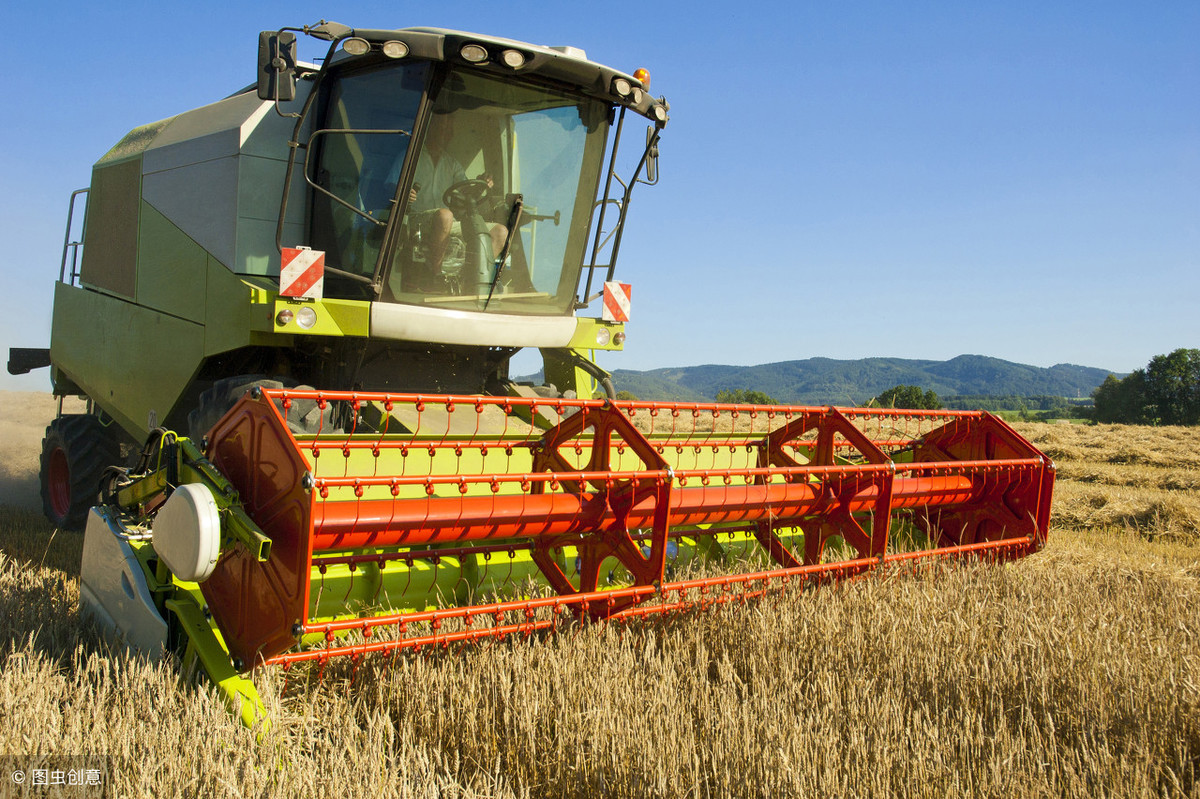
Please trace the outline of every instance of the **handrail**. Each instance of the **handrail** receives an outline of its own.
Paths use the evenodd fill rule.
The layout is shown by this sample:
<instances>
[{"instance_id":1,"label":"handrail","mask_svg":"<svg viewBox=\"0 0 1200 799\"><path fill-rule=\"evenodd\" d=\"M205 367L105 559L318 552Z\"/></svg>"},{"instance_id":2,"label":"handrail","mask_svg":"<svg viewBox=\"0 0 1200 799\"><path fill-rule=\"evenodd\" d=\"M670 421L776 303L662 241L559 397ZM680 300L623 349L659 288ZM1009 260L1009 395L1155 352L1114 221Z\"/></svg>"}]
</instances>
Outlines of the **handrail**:
<instances>
[{"instance_id":1,"label":"handrail","mask_svg":"<svg viewBox=\"0 0 1200 799\"><path fill-rule=\"evenodd\" d=\"M74 285L79 275L79 250L83 245L83 238L86 226L86 204L84 227L80 232L80 240L71 242L71 232L73 224L74 211L77 197L89 193L87 188L75 190L70 197L67 223L64 238L63 252L60 267L59 282L66 282L70 285ZM71 266L70 281L65 280L68 255L69 252L71 256Z\"/></svg>"}]
</instances>

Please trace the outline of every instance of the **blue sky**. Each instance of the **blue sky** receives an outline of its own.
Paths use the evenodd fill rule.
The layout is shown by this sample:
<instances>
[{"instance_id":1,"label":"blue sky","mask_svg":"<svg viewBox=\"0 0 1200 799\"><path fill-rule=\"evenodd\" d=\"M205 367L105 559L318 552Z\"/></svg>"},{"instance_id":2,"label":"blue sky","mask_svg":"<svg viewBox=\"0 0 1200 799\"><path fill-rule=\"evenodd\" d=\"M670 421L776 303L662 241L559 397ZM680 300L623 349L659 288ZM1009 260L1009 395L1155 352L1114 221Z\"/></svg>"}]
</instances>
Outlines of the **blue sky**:
<instances>
[{"instance_id":1,"label":"blue sky","mask_svg":"<svg viewBox=\"0 0 1200 799\"><path fill-rule=\"evenodd\" d=\"M572 44L616 68L651 70L653 93L667 96L673 113L662 142L661 185L635 194L618 276L634 286L627 352L604 356L604 367L641 369L707 363L754 364L819 356L942 359L972 352L1045 367L1063 361L1127 372L1172 349L1200 345L1200 2L642 3L440 3L106 4L69 2L26 3L7 12L8 28L19 32L6 73L10 111L0 135L7 158L0 201L4 289L0 304L0 348L48 345L52 283L57 275L68 195L89 181L91 164L129 129L221 98L252 81L258 30L330 19L367 28L434 26L480 31L543 44ZM0 375L0 389L46 390L44 370L21 379Z\"/></svg>"}]
</instances>

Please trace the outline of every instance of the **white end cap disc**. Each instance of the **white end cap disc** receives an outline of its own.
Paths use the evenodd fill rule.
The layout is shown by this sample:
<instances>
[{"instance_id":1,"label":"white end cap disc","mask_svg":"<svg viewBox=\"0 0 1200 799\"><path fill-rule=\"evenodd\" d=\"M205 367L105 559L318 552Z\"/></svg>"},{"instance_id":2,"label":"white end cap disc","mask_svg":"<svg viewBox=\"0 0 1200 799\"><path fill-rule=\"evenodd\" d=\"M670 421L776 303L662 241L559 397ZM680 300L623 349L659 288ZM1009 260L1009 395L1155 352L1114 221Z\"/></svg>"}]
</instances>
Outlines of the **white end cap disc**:
<instances>
[{"instance_id":1,"label":"white end cap disc","mask_svg":"<svg viewBox=\"0 0 1200 799\"><path fill-rule=\"evenodd\" d=\"M201 484L186 484L176 489L159 510L152 523L153 547L159 556L177 578L186 581L201 582L212 574L220 554L220 525L219 510L209 490Z\"/></svg>"}]
</instances>

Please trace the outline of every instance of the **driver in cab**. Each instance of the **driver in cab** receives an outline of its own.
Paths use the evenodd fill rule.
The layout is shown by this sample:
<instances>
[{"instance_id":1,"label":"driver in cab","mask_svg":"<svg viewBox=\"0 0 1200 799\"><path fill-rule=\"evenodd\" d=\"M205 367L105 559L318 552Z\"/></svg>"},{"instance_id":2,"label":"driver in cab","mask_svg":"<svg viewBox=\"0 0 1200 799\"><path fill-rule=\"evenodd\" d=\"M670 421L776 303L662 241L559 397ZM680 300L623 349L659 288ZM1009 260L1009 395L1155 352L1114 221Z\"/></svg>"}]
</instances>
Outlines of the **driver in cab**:
<instances>
[{"instance_id":1,"label":"driver in cab","mask_svg":"<svg viewBox=\"0 0 1200 799\"><path fill-rule=\"evenodd\" d=\"M444 203L443 195L450 187L469 181L462 166L446 149L454 137L454 115L435 113L431 119L424 146L419 154L412 188L409 194L408 214L420 225L422 239L427 245L427 266L430 275L439 275L451 236L461 236L461 223ZM493 258L499 256L507 236L506 226L489 222L488 231L491 241ZM479 178L489 190L494 186L490 175L484 174Z\"/></svg>"}]
</instances>

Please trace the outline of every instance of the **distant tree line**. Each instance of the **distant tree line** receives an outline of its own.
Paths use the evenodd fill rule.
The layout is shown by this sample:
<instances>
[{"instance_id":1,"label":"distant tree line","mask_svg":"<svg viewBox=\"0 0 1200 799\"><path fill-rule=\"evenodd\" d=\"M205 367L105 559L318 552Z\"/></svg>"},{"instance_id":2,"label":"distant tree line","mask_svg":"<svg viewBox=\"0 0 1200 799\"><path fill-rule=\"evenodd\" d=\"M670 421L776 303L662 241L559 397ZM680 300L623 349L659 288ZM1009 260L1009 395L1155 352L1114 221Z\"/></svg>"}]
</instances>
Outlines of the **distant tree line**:
<instances>
[{"instance_id":1,"label":"distant tree line","mask_svg":"<svg viewBox=\"0 0 1200 799\"><path fill-rule=\"evenodd\" d=\"M867 403L869 407L924 410L937 410L943 408L936 393L930 389L924 390L917 386L911 385L898 385L884 391Z\"/></svg>"},{"instance_id":2,"label":"distant tree line","mask_svg":"<svg viewBox=\"0 0 1200 799\"><path fill-rule=\"evenodd\" d=\"M716 401L720 403L737 404L775 405L782 404L776 399L761 391L748 389L720 390L716 395ZM639 400L638 396L627 390L617 391L616 400Z\"/></svg>"},{"instance_id":3,"label":"distant tree line","mask_svg":"<svg viewBox=\"0 0 1200 799\"><path fill-rule=\"evenodd\" d=\"M1095 406L1093 418L1098 422L1135 424L1200 425L1200 349L1186 349L1180 348L1166 355L1156 355L1144 369L1139 369L1122 379L1110 374L1092 394Z\"/></svg>"},{"instance_id":4,"label":"distant tree line","mask_svg":"<svg viewBox=\"0 0 1200 799\"><path fill-rule=\"evenodd\" d=\"M1046 415L1056 418L1090 418L1093 404L1092 398L1072 398L1042 395L1025 396L1015 395L947 395L941 399L945 406L949 409L1023 412L1037 418Z\"/></svg>"},{"instance_id":5,"label":"distant tree line","mask_svg":"<svg viewBox=\"0 0 1200 799\"><path fill-rule=\"evenodd\" d=\"M1038 395L1034 396L1002 395L951 395L941 398L932 390L910 385L897 385L883 392L866 403L869 407L927 410L937 410L943 408L965 410L982 410L992 412L1018 412L1022 420L1047 420L1065 418L1091 418L1092 399Z\"/></svg>"},{"instance_id":6,"label":"distant tree line","mask_svg":"<svg viewBox=\"0 0 1200 799\"><path fill-rule=\"evenodd\" d=\"M720 403L741 404L774 405L780 404L778 400L761 391L746 389L736 389L734 390L719 390L716 395L716 401Z\"/></svg>"}]
</instances>

